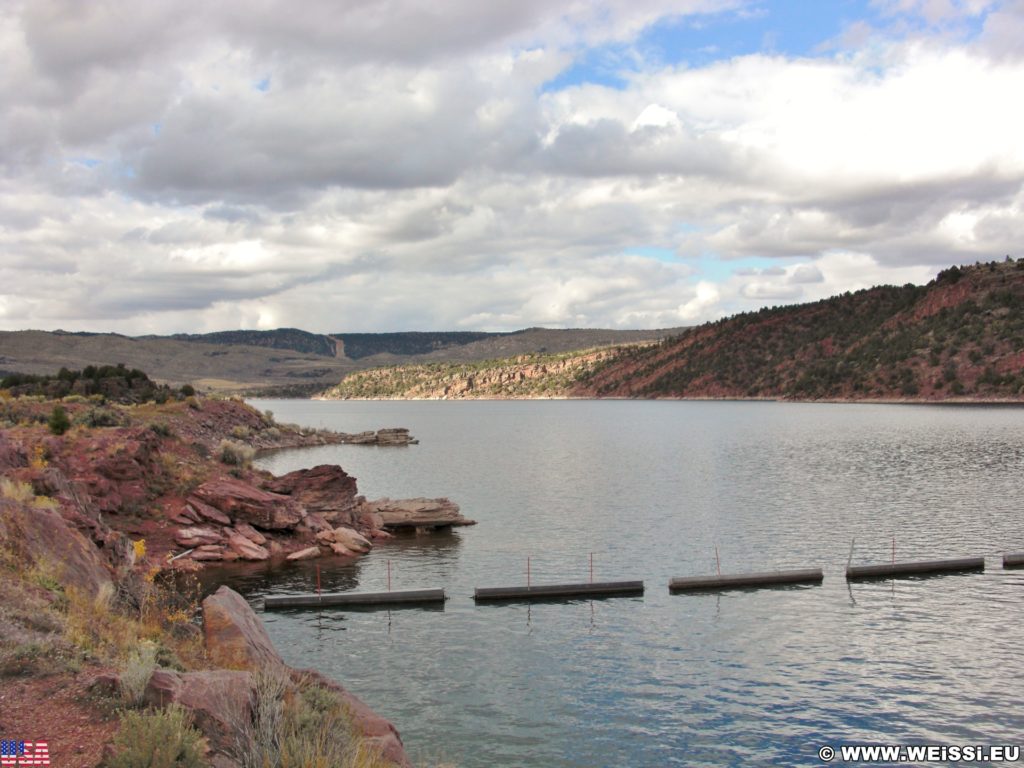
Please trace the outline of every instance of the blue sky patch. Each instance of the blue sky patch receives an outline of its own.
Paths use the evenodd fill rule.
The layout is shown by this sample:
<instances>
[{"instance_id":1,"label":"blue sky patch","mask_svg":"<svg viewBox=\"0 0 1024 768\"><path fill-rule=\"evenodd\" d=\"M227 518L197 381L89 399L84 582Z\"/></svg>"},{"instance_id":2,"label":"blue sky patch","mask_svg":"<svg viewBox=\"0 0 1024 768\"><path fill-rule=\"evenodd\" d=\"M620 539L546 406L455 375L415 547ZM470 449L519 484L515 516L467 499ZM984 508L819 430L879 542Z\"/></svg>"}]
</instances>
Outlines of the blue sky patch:
<instances>
[{"instance_id":1,"label":"blue sky patch","mask_svg":"<svg viewBox=\"0 0 1024 768\"><path fill-rule=\"evenodd\" d=\"M857 22L900 36L928 30L929 26L922 16L884 15L868 0L834 0L830 2L793 2L789 0L768 0L752 3L738 11L665 19L648 28L630 46L617 43L581 50L572 65L542 87L543 93L591 83L623 91L630 73L641 67L648 70L671 66L703 67L720 61L753 54L811 57L831 54L831 43ZM945 32L963 38L973 37L982 30L985 15L961 17L935 25Z\"/></svg>"}]
</instances>

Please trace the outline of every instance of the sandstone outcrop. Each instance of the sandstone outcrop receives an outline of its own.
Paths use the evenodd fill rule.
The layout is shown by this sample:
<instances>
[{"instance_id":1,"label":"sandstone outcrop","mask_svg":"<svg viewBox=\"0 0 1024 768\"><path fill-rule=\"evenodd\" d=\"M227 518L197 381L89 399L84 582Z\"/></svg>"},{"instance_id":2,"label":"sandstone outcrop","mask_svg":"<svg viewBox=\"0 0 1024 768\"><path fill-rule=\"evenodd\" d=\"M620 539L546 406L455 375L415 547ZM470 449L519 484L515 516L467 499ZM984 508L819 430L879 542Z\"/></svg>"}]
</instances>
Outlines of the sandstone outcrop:
<instances>
[{"instance_id":1,"label":"sandstone outcrop","mask_svg":"<svg viewBox=\"0 0 1024 768\"><path fill-rule=\"evenodd\" d=\"M400 500L382 498L376 500L363 502L358 511L360 516L369 515L379 516L382 528L389 529L412 528L421 529L432 529L442 527L475 525L476 521L461 516L459 505L446 498L419 498Z\"/></svg>"},{"instance_id":2,"label":"sandstone outcrop","mask_svg":"<svg viewBox=\"0 0 1024 768\"><path fill-rule=\"evenodd\" d=\"M368 431L343 435L342 443L365 445L396 446L414 445L420 442L411 436L407 428L389 428L376 431Z\"/></svg>"},{"instance_id":3,"label":"sandstone outcrop","mask_svg":"<svg viewBox=\"0 0 1024 768\"><path fill-rule=\"evenodd\" d=\"M240 521L265 530L278 530L292 528L301 521L305 511L299 502L287 496L259 489L243 481L231 478L219 478L202 484L194 492L193 496L203 503L211 506L223 513L233 520Z\"/></svg>"},{"instance_id":4,"label":"sandstone outcrop","mask_svg":"<svg viewBox=\"0 0 1024 768\"><path fill-rule=\"evenodd\" d=\"M264 485L267 491L287 497L300 504L309 514L317 514L330 524L353 523L352 512L360 500L357 494L356 479L349 475L339 466L325 464L295 471L274 479Z\"/></svg>"}]
</instances>

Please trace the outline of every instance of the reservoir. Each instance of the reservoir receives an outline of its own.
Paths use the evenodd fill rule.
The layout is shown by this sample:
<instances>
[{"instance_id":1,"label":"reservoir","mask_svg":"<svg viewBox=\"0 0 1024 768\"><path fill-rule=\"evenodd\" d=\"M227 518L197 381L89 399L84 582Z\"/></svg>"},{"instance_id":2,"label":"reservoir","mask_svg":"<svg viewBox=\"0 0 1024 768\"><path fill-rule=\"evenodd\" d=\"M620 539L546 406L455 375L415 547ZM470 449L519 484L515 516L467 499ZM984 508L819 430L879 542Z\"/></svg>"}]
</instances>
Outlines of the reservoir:
<instances>
[{"instance_id":1,"label":"reservoir","mask_svg":"<svg viewBox=\"0 0 1024 768\"><path fill-rule=\"evenodd\" d=\"M276 474L324 463L343 465L367 497L449 496L479 525L431 535L398 537L356 561L320 560L324 592L386 590L389 565L394 589L444 588L450 598L442 609L296 610L261 614L270 635L289 665L322 669L398 726L412 760L430 765L448 762L464 767L816 765L819 746L858 743L1018 744L1024 728L1016 687L1024 672L1018 633L1024 614L1024 571L1001 569L1001 553L1024 551L1024 409L999 407L647 401L331 402L263 400L252 403L282 421L349 432L407 426L421 444L401 448L337 445L275 453L257 462ZM643 596L530 604L474 604L474 588L525 584L528 557L533 584L587 582L592 554L595 581L644 580ZM822 567L822 584L670 595L670 578L715 574L716 551L722 574ZM272 570L258 565L223 569L222 577L259 608L263 596L315 592L315 561ZM986 556L985 572L847 583L844 574L853 541L852 564Z\"/></svg>"}]
</instances>

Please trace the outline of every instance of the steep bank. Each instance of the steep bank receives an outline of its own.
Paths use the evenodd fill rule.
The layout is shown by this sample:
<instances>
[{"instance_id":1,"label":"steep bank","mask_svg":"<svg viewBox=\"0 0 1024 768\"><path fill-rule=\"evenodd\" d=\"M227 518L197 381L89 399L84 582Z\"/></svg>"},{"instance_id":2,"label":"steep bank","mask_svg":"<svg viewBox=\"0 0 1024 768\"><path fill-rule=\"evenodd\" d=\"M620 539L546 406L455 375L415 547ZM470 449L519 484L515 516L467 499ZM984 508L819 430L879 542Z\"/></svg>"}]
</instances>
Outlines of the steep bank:
<instances>
[{"instance_id":1,"label":"steep bank","mask_svg":"<svg viewBox=\"0 0 1024 768\"><path fill-rule=\"evenodd\" d=\"M386 514L394 502L368 502L358 495L356 482L339 467L326 465L276 478L248 465L256 449L320 444L340 439L338 435L281 425L241 402L196 399L162 404L111 405L71 397L62 402L0 394L0 596L6 631L0 640L0 676L18 681L5 687L0 716L2 733L50 739L55 764L95 766L118 726L114 708L124 684L150 648L155 658L142 688L150 705L178 701L190 711L212 751L206 758L221 766L246 764L236 752L243 724L202 709L211 691L230 677L246 707L267 664L249 664L249 677L238 677L239 661L217 657L224 638L198 632L196 596L169 578L171 571L201 568L210 561L284 559L290 552L329 558L354 558L388 536ZM327 720L352 723L352 765L407 764L396 730L332 682L286 670L280 681L283 708L307 700ZM31 702L32 696L49 696L58 689L67 693L55 698L68 722ZM453 523L465 520L448 500L430 500ZM55 428L54 412L62 407L68 427ZM242 626L259 625L255 615L236 618ZM250 726L253 714L242 708Z\"/></svg>"}]
</instances>

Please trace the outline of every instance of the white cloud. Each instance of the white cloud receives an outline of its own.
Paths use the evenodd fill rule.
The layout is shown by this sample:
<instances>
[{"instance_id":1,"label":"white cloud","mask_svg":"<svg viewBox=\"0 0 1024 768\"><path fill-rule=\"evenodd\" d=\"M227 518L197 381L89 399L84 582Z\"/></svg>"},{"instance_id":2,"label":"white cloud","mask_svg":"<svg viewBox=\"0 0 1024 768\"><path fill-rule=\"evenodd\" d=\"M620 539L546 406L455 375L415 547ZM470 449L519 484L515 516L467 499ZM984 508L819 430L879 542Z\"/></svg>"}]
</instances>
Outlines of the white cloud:
<instances>
[{"instance_id":1,"label":"white cloud","mask_svg":"<svg viewBox=\"0 0 1024 768\"><path fill-rule=\"evenodd\" d=\"M876 283L926 280L945 265L1012 254L1024 234L1024 112L1014 95L1024 90L1024 61L1009 30L1022 28L1024 2L888 0L884 12L938 26L973 20L985 26L977 40L926 32L897 39L877 30L847 37L845 48L812 56L748 55L691 67L645 61L639 46L622 88L584 84L547 92L544 86L593 45L633 44L642 30L661 19L742 8L731 0L549 2L309 2L300 14L280 0L251 4L34 0L0 7L0 326L159 332L290 325L318 331L469 328L510 329L540 324L639 327L680 325L780 301L807 300ZM779 269L739 270L728 278L699 277L690 259L778 259ZM676 263L634 255L642 247L681 255Z\"/></svg>"}]
</instances>

